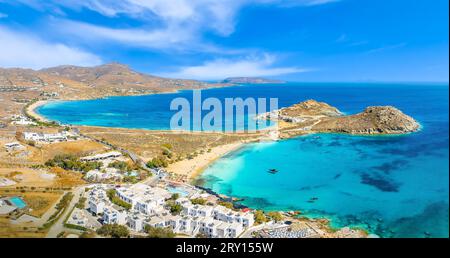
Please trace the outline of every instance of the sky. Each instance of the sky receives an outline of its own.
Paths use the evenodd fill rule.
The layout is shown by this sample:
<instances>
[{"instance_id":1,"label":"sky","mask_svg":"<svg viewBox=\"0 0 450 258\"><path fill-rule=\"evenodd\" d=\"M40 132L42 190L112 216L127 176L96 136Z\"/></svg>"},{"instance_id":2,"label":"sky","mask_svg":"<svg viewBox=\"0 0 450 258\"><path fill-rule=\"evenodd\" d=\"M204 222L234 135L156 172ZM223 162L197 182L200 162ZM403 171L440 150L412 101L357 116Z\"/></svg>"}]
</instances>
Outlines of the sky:
<instances>
[{"instance_id":1,"label":"sky","mask_svg":"<svg viewBox=\"0 0 450 258\"><path fill-rule=\"evenodd\" d=\"M93 66L111 62L123 63L138 71L165 77L195 79L211 81L238 76L263 77L292 81L345 82L378 81L396 81L417 82L422 81L449 82L449 12L448 0L204 0L46 0L0 0L0 67L16 67L38 69L60 65Z\"/></svg>"}]
</instances>

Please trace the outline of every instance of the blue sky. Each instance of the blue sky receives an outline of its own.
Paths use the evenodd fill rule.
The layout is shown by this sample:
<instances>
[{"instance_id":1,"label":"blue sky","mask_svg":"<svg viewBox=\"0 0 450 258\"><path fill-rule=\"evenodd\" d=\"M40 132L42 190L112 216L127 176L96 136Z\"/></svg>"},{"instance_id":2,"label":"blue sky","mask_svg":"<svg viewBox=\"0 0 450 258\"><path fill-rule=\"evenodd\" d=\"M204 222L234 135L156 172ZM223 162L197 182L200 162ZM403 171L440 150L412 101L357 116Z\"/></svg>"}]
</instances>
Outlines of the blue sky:
<instances>
[{"instance_id":1,"label":"blue sky","mask_svg":"<svg viewBox=\"0 0 450 258\"><path fill-rule=\"evenodd\" d=\"M87 0L83 1L63 0L0 0L0 67L24 67L36 69L65 64L91 66L114 61L124 63L139 71L161 76L207 80L217 80L232 76L257 76L298 81L440 81L448 82L449 57L448 48L449 31L448 0L230 0Z\"/></svg>"}]
</instances>

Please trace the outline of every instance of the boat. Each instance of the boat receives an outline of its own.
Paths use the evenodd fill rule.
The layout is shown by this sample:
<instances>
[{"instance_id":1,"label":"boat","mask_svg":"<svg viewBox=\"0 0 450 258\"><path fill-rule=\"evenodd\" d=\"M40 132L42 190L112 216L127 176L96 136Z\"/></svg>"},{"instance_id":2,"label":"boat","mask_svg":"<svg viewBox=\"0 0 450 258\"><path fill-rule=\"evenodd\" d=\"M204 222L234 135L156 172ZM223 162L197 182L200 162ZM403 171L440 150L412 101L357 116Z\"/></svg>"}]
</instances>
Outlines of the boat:
<instances>
[{"instance_id":1,"label":"boat","mask_svg":"<svg viewBox=\"0 0 450 258\"><path fill-rule=\"evenodd\" d=\"M268 172L270 172L268 173L274 174L278 172L278 170L273 168L271 170L270 168Z\"/></svg>"},{"instance_id":2,"label":"boat","mask_svg":"<svg viewBox=\"0 0 450 258\"><path fill-rule=\"evenodd\" d=\"M306 202L313 203L319 199L318 197L313 197L311 198Z\"/></svg>"}]
</instances>

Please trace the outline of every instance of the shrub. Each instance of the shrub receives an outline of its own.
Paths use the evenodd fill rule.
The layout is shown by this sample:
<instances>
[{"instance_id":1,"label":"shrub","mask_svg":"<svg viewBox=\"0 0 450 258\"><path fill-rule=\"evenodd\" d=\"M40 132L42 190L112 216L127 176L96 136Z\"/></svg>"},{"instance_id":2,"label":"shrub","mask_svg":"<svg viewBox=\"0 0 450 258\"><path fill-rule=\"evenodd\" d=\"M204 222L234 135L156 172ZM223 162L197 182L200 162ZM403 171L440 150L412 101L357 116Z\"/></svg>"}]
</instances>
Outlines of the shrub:
<instances>
[{"instance_id":1,"label":"shrub","mask_svg":"<svg viewBox=\"0 0 450 258\"><path fill-rule=\"evenodd\" d=\"M91 170L98 169L102 166L102 162L84 162L79 160L76 156L69 154L61 154L63 155L58 155L51 159L46 162L45 163L46 166L53 167L59 167L66 170L70 170L87 172Z\"/></svg>"},{"instance_id":2,"label":"shrub","mask_svg":"<svg viewBox=\"0 0 450 258\"><path fill-rule=\"evenodd\" d=\"M112 189L110 189L107 191L107 195L110 201L115 204L124 208L128 210L132 208L131 207L132 205L120 199L117 195L116 190Z\"/></svg>"},{"instance_id":3,"label":"shrub","mask_svg":"<svg viewBox=\"0 0 450 258\"><path fill-rule=\"evenodd\" d=\"M219 201L218 204L227 208L232 209L233 209L233 203L224 201Z\"/></svg>"},{"instance_id":4,"label":"shrub","mask_svg":"<svg viewBox=\"0 0 450 258\"><path fill-rule=\"evenodd\" d=\"M256 210L258 211L255 211L254 216L255 222L259 224L266 222L267 222L267 218L264 213L264 212L260 210Z\"/></svg>"},{"instance_id":5,"label":"shrub","mask_svg":"<svg viewBox=\"0 0 450 258\"><path fill-rule=\"evenodd\" d=\"M201 205L205 205L206 204L206 200L202 198L194 198L196 199L191 199L191 203L195 205L197 204Z\"/></svg>"},{"instance_id":6,"label":"shrub","mask_svg":"<svg viewBox=\"0 0 450 258\"><path fill-rule=\"evenodd\" d=\"M104 236L109 236L115 238L124 238L129 236L129 231L127 227L122 225L114 224L105 224L97 230L97 233Z\"/></svg>"},{"instance_id":7,"label":"shrub","mask_svg":"<svg viewBox=\"0 0 450 258\"><path fill-rule=\"evenodd\" d=\"M282 217L281 213L277 212L270 212L266 215L269 217L273 220L277 222L281 221L283 219L283 215Z\"/></svg>"},{"instance_id":8,"label":"shrub","mask_svg":"<svg viewBox=\"0 0 450 258\"><path fill-rule=\"evenodd\" d=\"M172 215L176 215L180 214L183 209L183 207L179 204L177 204L171 200L166 203L168 206Z\"/></svg>"},{"instance_id":9,"label":"shrub","mask_svg":"<svg viewBox=\"0 0 450 258\"><path fill-rule=\"evenodd\" d=\"M168 163L165 157L157 157L155 158L154 158L150 161L146 163L147 167L152 168L168 167Z\"/></svg>"},{"instance_id":10,"label":"shrub","mask_svg":"<svg viewBox=\"0 0 450 258\"><path fill-rule=\"evenodd\" d=\"M178 193L173 193L171 197L171 200L177 200L180 196L180 194Z\"/></svg>"},{"instance_id":11,"label":"shrub","mask_svg":"<svg viewBox=\"0 0 450 258\"><path fill-rule=\"evenodd\" d=\"M171 229L167 228L160 228L154 227L147 225L145 228L145 232L147 233L149 238L173 238L175 235L173 231Z\"/></svg>"}]
</instances>

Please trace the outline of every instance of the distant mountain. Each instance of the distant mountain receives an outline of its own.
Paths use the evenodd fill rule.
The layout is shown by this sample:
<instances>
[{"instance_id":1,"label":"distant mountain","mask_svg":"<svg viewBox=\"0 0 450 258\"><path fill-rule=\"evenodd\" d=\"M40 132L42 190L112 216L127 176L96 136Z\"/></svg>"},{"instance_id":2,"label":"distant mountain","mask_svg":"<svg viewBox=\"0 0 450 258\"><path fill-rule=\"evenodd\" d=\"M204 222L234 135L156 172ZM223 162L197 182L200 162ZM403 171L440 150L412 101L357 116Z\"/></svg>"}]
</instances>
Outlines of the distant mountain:
<instances>
[{"instance_id":1,"label":"distant mountain","mask_svg":"<svg viewBox=\"0 0 450 258\"><path fill-rule=\"evenodd\" d=\"M126 65L118 63L110 63L93 67L83 67L70 65L66 65L38 70L15 68L4 69L0 67L0 87L19 87L34 91L47 92L57 92L60 98L93 98L118 95L136 95L161 92L171 92L180 89L198 89L215 87L228 85L209 83L193 80L163 78L134 71Z\"/></svg>"},{"instance_id":2,"label":"distant mountain","mask_svg":"<svg viewBox=\"0 0 450 258\"><path fill-rule=\"evenodd\" d=\"M254 77L230 77L223 80L222 83L244 84L257 84L276 83L285 83L285 81L279 80L268 79L264 78Z\"/></svg>"}]
</instances>

